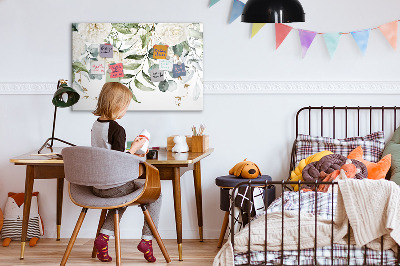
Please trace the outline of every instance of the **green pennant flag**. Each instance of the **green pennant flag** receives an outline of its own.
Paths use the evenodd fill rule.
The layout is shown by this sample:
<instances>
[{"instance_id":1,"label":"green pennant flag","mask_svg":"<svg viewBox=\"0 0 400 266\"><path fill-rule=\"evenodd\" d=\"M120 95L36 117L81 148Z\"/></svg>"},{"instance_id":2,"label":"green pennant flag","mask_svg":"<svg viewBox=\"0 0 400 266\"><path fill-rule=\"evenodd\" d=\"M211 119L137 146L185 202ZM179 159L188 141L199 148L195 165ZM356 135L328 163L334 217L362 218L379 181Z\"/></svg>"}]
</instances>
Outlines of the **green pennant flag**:
<instances>
[{"instance_id":1,"label":"green pennant flag","mask_svg":"<svg viewBox=\"0 0 400 266\"><path fill-rule=\"evenodd\" d=\"M211 7L215 4L221 0L210 0L209 8L210 7Z\"/></svg>"}]
</instances>

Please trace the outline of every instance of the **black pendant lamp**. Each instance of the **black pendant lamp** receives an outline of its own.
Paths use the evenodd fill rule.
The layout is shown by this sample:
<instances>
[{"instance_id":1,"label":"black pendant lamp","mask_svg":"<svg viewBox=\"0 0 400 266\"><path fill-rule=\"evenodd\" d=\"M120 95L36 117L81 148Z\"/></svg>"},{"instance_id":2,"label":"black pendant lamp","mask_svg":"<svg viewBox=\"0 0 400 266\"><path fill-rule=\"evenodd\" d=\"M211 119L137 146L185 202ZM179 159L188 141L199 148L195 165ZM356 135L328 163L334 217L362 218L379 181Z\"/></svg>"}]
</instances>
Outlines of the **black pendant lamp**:
<instances>
[{"instance_id":1,"label":"black pendant lamp","mask_svg":"<svg viewBox=\"0 0 400 266\"><path fill-rule=\"evenodd\" d=\"M244 7L241 20L242 22L253 23L282 23L301 22L305 22L305 14L303 8L301 4L298 0L248 0Z\"/></svg>"}]
</instances>

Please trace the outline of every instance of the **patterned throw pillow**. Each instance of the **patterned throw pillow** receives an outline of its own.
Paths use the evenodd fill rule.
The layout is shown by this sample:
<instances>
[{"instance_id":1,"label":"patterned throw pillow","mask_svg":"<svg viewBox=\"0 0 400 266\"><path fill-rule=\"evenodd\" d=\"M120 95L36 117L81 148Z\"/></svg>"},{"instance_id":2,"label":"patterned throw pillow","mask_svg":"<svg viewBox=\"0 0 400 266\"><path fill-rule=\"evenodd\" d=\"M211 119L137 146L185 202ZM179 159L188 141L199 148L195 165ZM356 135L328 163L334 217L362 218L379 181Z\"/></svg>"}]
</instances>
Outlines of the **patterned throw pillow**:
<instances>
[{"instance_id":1,"label":"patterned throw pillow","mask_svg":"<svg viewBox=\"0 0 400 266\"><path fill-rule=\"evenodd\" d=\"M378 131L362 137L354 137L342 139L335 139L327 137L322 137L299 134L296 140L295 147L295 166L303 159L320 151L327 150L337 154L340 154L347 157L349 153L357 147L361 146L364 152L364 159L371 162L378 162L381 158L385 143L384 142L384 135L383 131Z\"/></svg>"}]
</instances>

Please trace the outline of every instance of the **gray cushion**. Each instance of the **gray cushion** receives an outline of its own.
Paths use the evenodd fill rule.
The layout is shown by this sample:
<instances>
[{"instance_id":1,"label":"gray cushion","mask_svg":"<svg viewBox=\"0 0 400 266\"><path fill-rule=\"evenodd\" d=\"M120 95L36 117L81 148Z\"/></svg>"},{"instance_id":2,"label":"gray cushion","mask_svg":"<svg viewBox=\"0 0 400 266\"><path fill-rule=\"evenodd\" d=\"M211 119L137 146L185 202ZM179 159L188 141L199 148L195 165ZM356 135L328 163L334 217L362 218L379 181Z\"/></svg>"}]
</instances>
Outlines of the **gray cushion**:
<instances>
[{"instance_id":1,"label":"gray cushion","mask_svg":"<svg viewBox=\"0 0 400 266\"><path fill-rule=\"evenodd\" d=\"M391 167L388 173L389 177L390 175L390 180L395 182L396 184L400 185L400 127L398 128L397 128L391 140L386 144L382 157L383 157L388 154L391 154Z\"/></svg>"},{"instance_id":2,"label":"gray cushion","mask_svg":"<svg viewBox=\"0 0 400 266\"><path fill-rule=\"evenodd\" d=\"M96 196L92 193L92 187L88 186L79 185L71 183L70 186L70 194L73 200L80 205L88 206L93 207L108 207L120 205L131 201L137 197L143 190L144 186L128 195L120 197L110 198L103 198ZM140 182L144 183L146 180L135 180L135 183Z\"/></svg>"}]
</instances>

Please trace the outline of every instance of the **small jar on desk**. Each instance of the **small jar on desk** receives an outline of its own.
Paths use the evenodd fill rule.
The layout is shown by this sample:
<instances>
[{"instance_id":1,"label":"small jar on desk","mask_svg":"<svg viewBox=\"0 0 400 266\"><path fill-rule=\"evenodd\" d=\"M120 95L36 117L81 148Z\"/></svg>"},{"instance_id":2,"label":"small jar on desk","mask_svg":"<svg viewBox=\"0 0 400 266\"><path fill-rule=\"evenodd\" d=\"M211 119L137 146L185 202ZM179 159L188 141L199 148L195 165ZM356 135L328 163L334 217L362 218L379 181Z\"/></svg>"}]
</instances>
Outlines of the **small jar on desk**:
<instances>
[{"instance_id":1,"label":"small jar on desk","mask_svg":"<svg viewBox=\"0 0 400 266\"><path fill-rule=\"evenodd\" d=\"M247 182L251 180L251 182L260 181L265 183L265 181L272 181L271 177L267 175L262 175L254 179L246 179L232 175L223 176L217 177L215 181L216 185L220 187L220 209L225 212L225 216L223 222L219 239L217 247L221 247L225 235L229 220L230 210L230 203L231 205L230 196L230 190L234 188L237 185L243 182ZM275 186L271 185L267 185L269 186L263 191L264 195L265 205L267 208L275 199ZM252 187L264 187L264 185L253 184Z\"/></svg>"}]
</instances>

